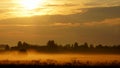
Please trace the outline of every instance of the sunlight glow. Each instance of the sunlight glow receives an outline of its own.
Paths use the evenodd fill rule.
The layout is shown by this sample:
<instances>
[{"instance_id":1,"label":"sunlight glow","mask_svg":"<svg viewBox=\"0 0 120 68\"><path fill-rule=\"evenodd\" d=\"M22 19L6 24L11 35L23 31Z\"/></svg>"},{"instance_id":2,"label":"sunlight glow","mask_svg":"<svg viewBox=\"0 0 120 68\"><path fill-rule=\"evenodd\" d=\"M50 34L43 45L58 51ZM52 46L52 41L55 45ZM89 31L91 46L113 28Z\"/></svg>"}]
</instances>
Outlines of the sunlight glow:
<instances>
[{"instance_id":1,"label":"sunlight glow","mask_svg":"<svg viewBox=\"0 0 120 68\"><path fill-rule=\"evenodd\" d=\"M42 0L22 0L19 2L22 7L26 10L32 10L37 8L40 7L38 6L42 4Z\"/></svg>"}]
</instances>

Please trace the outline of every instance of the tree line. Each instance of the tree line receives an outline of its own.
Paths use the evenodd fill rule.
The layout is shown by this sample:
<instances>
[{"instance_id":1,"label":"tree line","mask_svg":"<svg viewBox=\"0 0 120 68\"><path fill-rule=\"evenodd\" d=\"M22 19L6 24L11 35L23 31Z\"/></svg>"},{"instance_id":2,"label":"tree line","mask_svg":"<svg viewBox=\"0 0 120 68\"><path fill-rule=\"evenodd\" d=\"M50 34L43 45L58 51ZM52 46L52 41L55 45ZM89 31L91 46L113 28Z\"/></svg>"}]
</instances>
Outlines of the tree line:
<instances>
[{"instance_id":1,"label":"tree line","mask_svg":"<svg viewBox=\"0 0 120 68\"><path fill-rule=\"evenodd\" d=\"M47 45L35 45L29 44L25 42L19 41L16 46L10 47L9 45L5 45L4 48L5 51L9 51L16 50L20 51L25 52L28 50L35 50L41 52L69 52L84 53L112 53L117 54L115 53L119 54L120 50L120 45L111 45L113 46L103 45L101 44L97 45L89 44L86 42L83 44L78 44L78 42L76 42L73 44L59 45L57 43L56 44L54 40L50 40L45 44Z\"/></svg>"}]
</instances>

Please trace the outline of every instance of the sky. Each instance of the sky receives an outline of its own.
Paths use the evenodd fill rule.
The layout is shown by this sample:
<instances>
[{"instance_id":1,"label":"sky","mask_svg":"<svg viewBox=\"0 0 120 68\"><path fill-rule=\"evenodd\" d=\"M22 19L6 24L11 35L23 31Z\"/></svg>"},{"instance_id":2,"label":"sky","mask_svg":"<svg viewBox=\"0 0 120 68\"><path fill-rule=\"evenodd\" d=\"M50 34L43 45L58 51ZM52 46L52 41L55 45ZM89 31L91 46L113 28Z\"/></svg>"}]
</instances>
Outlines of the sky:
<instances>
[{"instance_id":1,"label":"sky","mask_svg":"<svg viewBox=\"0 0 120 68\"><path fill-rule=\"evenodd\" d=\"M95 44L114 45L120 44L120 0L1 0L0 3L0 44L8 44L12 46L14 46L16 45L18 41L25 41L31 44L46 44L48 40L54 40L59 44L67 44L77 42L80 44L84 44L82 43L87 42L90 44Z\"/></svg>"}]
</instances>

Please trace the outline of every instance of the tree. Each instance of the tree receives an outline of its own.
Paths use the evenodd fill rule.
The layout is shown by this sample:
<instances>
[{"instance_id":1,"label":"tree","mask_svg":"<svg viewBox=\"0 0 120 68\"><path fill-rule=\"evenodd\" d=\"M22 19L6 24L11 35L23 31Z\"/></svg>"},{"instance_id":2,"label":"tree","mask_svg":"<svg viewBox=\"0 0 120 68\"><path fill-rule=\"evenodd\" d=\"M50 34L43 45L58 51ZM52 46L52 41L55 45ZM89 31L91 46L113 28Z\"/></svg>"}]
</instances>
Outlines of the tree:
<instances>
[{"instance_id":1,"label":"tree","mask_svg":"<svg viewBox=\"0 0 120 68\"><path fill-rule=\"evenodd\" d=\"M94 48L94 45L92 44L90 44L90 48Z\"/></svg>"},{"instance_id":2,"label":"tree","mask_svg":"<svg viewBox=\"0 0 120 68\"><path fill-rule=\"evenodd\" d=\"M10 49L9 45L6 45L5 48L5 50L9 50Z\"/></svg>"},{"instance_id":3,"label":"tree","mask_svg":"<svg viewBox=\"0 0 120 68\"><path fill-rule=\"evenodd\" d=\"M76 41L74 44L74 48L78 48L78 43Z\"/></svg>"},{"instance_id":4,"label":"tree","mask_svg":"<svg viewBox=\"0 0 120 68\"><path fill-rule=\"evenodd\" d=\"M17 45L19 49L20 48L23 46L21 41L19 41Z\"/></svg>"},{"instance_id":5,"label":"tree","mask_svg":"<svg viewBox=\"0 0 120 68\"><path fill-rule=\"evenodd\" d=\"M98 44L100 45L96 46L96 48L103 48L102 44Z\"/></svg>"},{"instance_id":6,"label":"tree","mask_svg":"<svg viewBox=\"0 0 120 68\"><path fill-rule=\"evenodd\" d=\"M47 44L48 47L52 48L57 47L57 46L54 41L55 40L49 40Z\"/></svg>"},{"instance_id":7,"label":"tree","mask_svg":"<svg viewBox=\"0 0 120 68\"><path fill-rule=\"evenodd\" d=\"M29 47L29 44L25 42L23 42L23 46L25 49Z\"/></svg>"},{"instance_id":8,"label":"tree","mask_svg":"<svg viewBox=\"0 0 120 68\"><path fill-rule=\"evenodd\" d=\"M18 50L22 52L26 52L28 47L28 44L24 42L22 43L20 40L17 45L18 46Z\"/></svg>"},{"instance_id":9,"label":"tree","mask_svg":"<svg viewBox=\"0 0 120 68\"><path fill-rule=\"evenodd\" d=\"M84 48L88 48L88 43L86 41L83 46Z\"/></svg>"}]
</instances>

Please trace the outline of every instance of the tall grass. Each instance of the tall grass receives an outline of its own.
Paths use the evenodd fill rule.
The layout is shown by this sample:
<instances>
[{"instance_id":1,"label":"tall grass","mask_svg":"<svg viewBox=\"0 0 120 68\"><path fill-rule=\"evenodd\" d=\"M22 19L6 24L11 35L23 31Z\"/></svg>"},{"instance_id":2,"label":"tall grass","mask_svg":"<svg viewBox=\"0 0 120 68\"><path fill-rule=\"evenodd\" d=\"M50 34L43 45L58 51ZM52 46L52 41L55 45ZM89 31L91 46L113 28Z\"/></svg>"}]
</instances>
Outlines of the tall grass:
<instances>
[{"instance_id":1,"label":"tall grass","mask_svg":"<svg viewBox=\"0 0 120 68\"><path fill-rule=\"evenodd\" d=\"M0 65L33 65L46 66L52 66L50 65L57 66L120 66L120 62L116 60L109 62L105 61L107 62L100 62L92 63L91 61L87 61L83 62L79 60L75 59L74 60L72 59L68 62L61 63L55 60L49 59L45 60L47 61L35 60L31 60L27 61L29 60L24 61L26 60L22 61L17 60L19 61L15 60L17 61L3 60L0 61Z\"/></svg>"}]
</instances>

